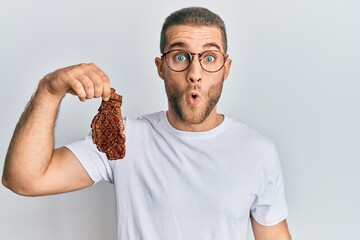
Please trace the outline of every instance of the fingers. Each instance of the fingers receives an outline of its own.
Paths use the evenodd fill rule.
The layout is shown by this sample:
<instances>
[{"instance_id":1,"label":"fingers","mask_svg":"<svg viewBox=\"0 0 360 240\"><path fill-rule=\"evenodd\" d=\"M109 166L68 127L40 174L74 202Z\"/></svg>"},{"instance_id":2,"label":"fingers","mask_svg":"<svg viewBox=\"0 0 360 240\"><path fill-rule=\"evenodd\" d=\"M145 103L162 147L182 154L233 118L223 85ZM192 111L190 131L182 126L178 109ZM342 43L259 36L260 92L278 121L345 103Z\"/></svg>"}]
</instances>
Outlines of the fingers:
<instances>
[{"instance_id":1,"label":"fingers","mask_svg":"<svg viewBox=\"0 0 360 240\"><path fill-rule=\"evenodd\" d=\"M106 81L104 81L103 90L103 94L102 96L104 101L108 101L110 97L111 93L110 82L108 78L107 77L106 75Z\"/></svg>"},{"instance_id":2,"label":"fingers","mask_svg":"<svg viewBox=\"0 0 360 240\"><path fill-rule=\"evenodd\" d=\"M85 101L86 99L97 98L102 97L106 102L110 97L110 81L107 75L99 68L95 64L89 63L91 64L81 64L61 69L55 72L58 75L52 79L58 83L52 85L62 89L68 92L78 96L81 101ZM61 89L59 90L61 93Z\"/></svg>"},{"instance_id":3,"label":"fingers","mask_svg":"<svg viewBox=\"0 0 360 240\"><path fill-rule=\"evenodd\" d=\"M78 96L81 101L85 101L86 99L90 99L94 97L94 88L92 80L84 74L75 75L75 82L77 82L81 83L82 87L83 88L78 88L77 92Z\"/></svg>"},{"instance_id":4,"label":"fingers","mask_svg":"<svg viewBox=\"0 0 360 240\"><path fill-rule=\"evenodd\" d=\"M94 93L96 97L98 97L102 96L103 100L107 101L108 99L109 101L111 91L110 88L110 81L108 77L102 70L97 67L96 68L94 73L96 74L97 78L97 85Z\"/></svg>"},{"instance_id":5,"label":"fingers","mask_svg":"<svg viewBox=\"0 0 360 240\"><path fill-rule=\"evenodd\" d=\"M75 78L81 83L83 87L83 92L81 89L78 95L81 101L85 101L85 99L89 99L94 98L103 97L104 100L108 100L110 96L110 82L108 76L99 68L94 64L80 64L77 72ZM81 93L85 92L85 96L86 97Z\"/></svg>"},{"instance_id":6,"label":"fingers","mask_svg":"<svg viewBox=\"0 0 360 240\"><path fill-rule=\"evenodd\" d=\"M78 97L81 101L85 101L86 99L86 93L83 86L81 82L79 81L74 80L71 84L72 94L77 95Z\"/></svg>"}]
</instances>

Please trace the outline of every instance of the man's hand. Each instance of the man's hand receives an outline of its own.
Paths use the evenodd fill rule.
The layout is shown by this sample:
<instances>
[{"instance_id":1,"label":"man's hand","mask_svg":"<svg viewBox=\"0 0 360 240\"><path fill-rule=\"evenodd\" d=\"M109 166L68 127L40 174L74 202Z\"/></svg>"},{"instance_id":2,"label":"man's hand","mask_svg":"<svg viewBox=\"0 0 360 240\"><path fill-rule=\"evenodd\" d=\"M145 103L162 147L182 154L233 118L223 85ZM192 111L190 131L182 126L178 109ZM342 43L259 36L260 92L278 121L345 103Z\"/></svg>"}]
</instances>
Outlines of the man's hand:
<instances>
[{"instance_id":1,"label":"man's hand","mask_svg":"<svg viewBox=\"0 0 360 240\"><path fill-rule=\"evenodd\" d=\"M105 100L108 100L110 96L110 81L106 74L94 64L80 64L73 66L63 68L47 75L40 81L38 88L21 117L15 129L6 157L2 181L5 186L18 194L31 196L52 194L76 190L90 186L93 182L85 170L72 152L66 148L54 149L54 130L55 122L61 100L66 93L70 93L77 96L82 101L96 97L101 97Z\"/></svg>"},{"instance_id":2,"label":"man's hand","mask_svg":"<svg viewBox=\"0 0 360 240\"><path fill-rule=\"evenodd\" d=\"M100 69L94 64L90 63L91 64L82 64L71 66L65 68L59 69L45 76L41 81L39 87L43 87L51 94L55 96L62 97L67 93L70 93L74 95L78 96L81 101L85 101L87 99L102 97L106 102L110 96L110 82L108 76Z\"/></svg>"}]
</instances>

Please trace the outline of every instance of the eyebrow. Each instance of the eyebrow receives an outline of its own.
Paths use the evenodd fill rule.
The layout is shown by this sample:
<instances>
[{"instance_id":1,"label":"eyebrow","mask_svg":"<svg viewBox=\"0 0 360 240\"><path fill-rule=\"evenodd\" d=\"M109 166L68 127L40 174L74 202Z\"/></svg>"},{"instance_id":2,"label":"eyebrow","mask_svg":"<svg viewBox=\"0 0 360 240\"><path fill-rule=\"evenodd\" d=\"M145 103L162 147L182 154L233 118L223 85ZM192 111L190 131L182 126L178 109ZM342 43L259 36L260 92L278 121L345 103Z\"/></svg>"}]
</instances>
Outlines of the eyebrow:
<instances>
[{"instance_id":1,"label":"eyebrow","mask_svg":"<svg viewBox=\"0 0 360 240\"><path fill-rule=\"evenodd\" d=\"M178 47L182 48L186 48L188 46L183 42L177 42L170 44L169 49L170 50L173 48Z\"/></svg>"},{"instance_id":2,"label":"eyebrow","mask_svg":"<svg viewBox=\"0 0 360 240\"><path fill-rule=\"evenodd\" d=\"M176 42L171 44L170 43L169 50L170 50L177 47L183 48L187 48L189 46L183 42ZM220 51L221 51L221 47L216 43L212 42L208 43L207 43L203 45L203 48L209 48L214 47L218 49Z\"/></svg>"},{"instance_id":3,"label":"eyebrow","mask_svg":"<svg viewBox=\"0 0 360 240\"><path fill-rule=\"evenodd\" d=\"M203 45L203 48L209 48L214 47L218 49L220 52L221 50L220 46L216 43L207 43Z\"/></svg>"}]
</instances>

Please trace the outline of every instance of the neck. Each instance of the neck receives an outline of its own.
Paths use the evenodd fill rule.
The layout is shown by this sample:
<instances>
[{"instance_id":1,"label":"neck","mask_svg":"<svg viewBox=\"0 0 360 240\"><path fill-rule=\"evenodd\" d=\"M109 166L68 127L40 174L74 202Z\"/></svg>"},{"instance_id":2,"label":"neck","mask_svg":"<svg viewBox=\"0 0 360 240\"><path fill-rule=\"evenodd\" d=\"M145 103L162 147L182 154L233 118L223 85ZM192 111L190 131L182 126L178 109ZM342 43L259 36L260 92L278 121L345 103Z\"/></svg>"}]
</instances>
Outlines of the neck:
<instances>
[{"instance_id":1,"label":"neck","mask_svg":"<svg viewBox=\"0 0 360 240\"><path fill-rule=\"evenodd\" d=\"M197 124L193 124L185 122L179 119L175 113L171 110L171 107L167 113L167 117L169 122L175 129L183 131L194 132L201 132L208 131L220 125L224 119L224 117L222 114L218 114L216 111L216 106L213 110L205 120L201 123Z\"/></svg>"}]
</instances>

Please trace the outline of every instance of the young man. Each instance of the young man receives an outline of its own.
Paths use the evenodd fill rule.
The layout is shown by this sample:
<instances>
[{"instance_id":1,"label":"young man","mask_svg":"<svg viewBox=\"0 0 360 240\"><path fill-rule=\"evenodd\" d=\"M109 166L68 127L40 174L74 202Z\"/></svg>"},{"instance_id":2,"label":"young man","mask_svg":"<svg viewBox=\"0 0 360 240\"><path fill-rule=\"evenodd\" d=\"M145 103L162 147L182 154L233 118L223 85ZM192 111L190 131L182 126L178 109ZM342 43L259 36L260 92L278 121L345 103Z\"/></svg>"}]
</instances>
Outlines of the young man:
<instances>
[{"instance_id":1,"label":"young man","mask_svg":"<svg viewBox=\"0 0 360 240\"><path fill-rule=\"evenodd\" d=\"M47 75L40 82L37 90L19 121L9 147L4 169L3 184L18 194L34 196L61 193L86 188L95 182L104 181L113 182L116 191L118 240L150 239L165 240L215 239L222 240L246 239L248 222L250 218L256 240L290 240L286 223L287 211L281 170L276 150L272 142L254 130L238 121L217 113L216 106L221 94L223 84L230 71L231 61L226 53L227 45L225 26L220 17L204 8L185 8L171 14L166 20L163 26L160 45L162 56L154 59L159 76L163 79L168 99L168 111L146 115L135 120L125 119L126 155L123 160L109 161L103 153L99 152L89 136L85 139L53 150L53 134L55 121L61 100L68 93L77 95L81 101L97 97L108 100L110 93L110 80L95 64L82 64L61 69Z\"/></svg>"}]
</instances>

